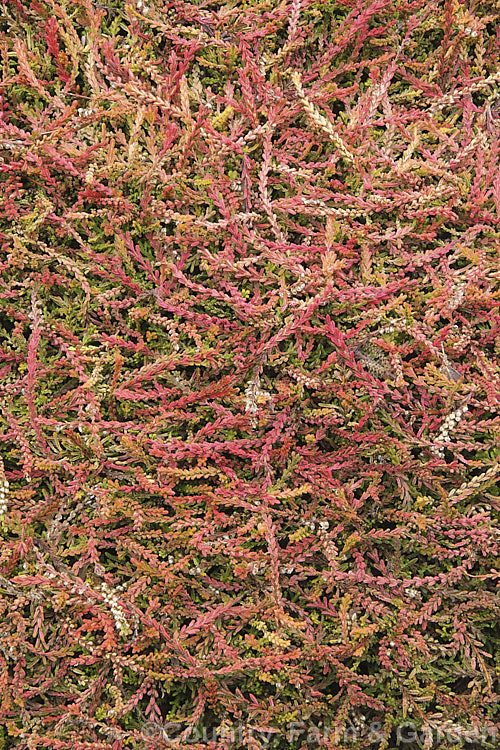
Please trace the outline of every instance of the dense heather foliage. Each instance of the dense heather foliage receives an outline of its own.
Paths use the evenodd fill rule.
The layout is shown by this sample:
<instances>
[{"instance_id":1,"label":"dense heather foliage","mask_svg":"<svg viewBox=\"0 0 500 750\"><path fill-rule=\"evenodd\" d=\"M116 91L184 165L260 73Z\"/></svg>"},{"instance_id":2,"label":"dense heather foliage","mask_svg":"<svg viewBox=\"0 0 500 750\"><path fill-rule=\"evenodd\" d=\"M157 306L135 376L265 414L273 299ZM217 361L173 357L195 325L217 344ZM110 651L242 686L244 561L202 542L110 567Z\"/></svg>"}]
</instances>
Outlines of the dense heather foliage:
<instances>
[{"instance_id":1,"label":"dense heather foliage","mask_svg":"<svg viewBox=\"0 0 500 750\"><path fill-rule=\"evenodd\" d=\"M148 0L4 0L0 9L0 398L0 748L122 749L167 747L166 722L185 730L182 747L304 748L396 748L398 726L411 721L419 731L406 748L437 747L439 731L456 729L458 745L445 738L439 747L494 748L499 716L498 561L500 353L500 4L492 0L231 0L219 3ZM292 722L323 729L314 739L288 730ZM212 744L189 731L210 727ZM241 737L221 731L239 725Z\"/></svg>"}]
</instances>

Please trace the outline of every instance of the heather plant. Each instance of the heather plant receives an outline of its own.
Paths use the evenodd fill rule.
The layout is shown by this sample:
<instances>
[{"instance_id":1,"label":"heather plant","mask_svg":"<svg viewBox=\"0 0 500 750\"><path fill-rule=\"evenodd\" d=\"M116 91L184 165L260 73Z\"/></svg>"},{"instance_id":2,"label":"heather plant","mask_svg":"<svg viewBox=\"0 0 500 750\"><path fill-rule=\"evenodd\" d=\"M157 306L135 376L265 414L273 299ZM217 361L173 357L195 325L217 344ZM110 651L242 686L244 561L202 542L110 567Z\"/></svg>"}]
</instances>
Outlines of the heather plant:
<instances>
[{"instance_id":1,"label":"heather plant","mask_svg":"<svg viewBox=\"0 0 500 750\"><path fill-rule=\"evenodd\" d=\"M500 473L500 61L499 2L467 0L230 0L226 1L5 0L0 9L0 697L0 748L83 750L167 747L234 749L467 748L494 750L499 734L498 524Z\"/></svg>"}]
</instances>

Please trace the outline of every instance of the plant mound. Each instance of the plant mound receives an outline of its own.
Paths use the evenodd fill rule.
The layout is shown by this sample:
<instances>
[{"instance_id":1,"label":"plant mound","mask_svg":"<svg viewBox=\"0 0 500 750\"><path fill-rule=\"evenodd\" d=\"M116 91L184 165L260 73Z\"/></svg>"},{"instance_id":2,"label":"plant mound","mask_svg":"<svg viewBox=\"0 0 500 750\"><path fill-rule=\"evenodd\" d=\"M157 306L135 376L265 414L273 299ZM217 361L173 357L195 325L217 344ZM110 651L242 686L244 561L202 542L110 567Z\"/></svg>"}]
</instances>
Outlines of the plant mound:
<instances>
[{"instance_id":1,"label":"plant mound","mask_svg":"<svg viewBox=\"0 0 500 750\"><path fill-rule=\"evenodd\" d=\"M149 0L5 0L0 11L0 537L0 747L84 750L167 747L310 749L467 747L494 748L498 739L500 390L500 96L498 2L419 0L232 0L220 3Z\"/></svg>"}]
</instances>

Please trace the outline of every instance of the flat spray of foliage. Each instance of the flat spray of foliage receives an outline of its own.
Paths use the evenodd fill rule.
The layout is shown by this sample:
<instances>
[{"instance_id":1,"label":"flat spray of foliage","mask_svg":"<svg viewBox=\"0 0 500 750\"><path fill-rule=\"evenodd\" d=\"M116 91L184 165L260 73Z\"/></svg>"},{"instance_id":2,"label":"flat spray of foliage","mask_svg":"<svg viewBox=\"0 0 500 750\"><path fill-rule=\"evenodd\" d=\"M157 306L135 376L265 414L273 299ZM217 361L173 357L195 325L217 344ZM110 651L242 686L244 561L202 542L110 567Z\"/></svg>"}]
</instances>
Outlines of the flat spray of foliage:
<instances>
[{"instance_id":1,"label":"flat spray of foliage","mask_svg":"<svg viewBox=\"0 0 500 750\"><path fill-rule=\"evenodd\" d=\"M492 0L230 0L226 3L149 0L4 0L0 9L0 457L0 747L85 750L165 747L165 738L145 737L144 725L176 723L187 730L181 747L263 748L256 735L206 744L186 738L189 727L242 725L268 730L269 748L310 748L310 740L286 738L286 728L293 720L333 728L338 738L318 737L316 747L395 749L395 728L406 720L425 727L487 728L484 749L498 724L500 436L500 4ZM367 728L378 720L382 738L374 745ZM411 750L433 744L432 737L405 744ZM354 746L341 732L355 727Z\"/></svg>"}]
</instances>

